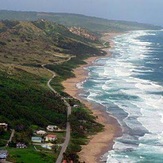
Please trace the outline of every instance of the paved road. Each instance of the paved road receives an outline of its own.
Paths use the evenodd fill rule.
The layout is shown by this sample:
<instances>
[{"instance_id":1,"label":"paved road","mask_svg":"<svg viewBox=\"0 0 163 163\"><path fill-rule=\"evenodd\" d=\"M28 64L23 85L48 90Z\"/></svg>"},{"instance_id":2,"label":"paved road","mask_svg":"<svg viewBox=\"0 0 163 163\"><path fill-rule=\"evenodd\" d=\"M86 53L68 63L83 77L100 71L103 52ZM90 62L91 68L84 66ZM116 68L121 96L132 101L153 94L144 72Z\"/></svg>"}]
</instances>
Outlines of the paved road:
<instances>
[{"instance_id":1,"label":"paved road","mask_svg":"<svg viewBox=\"0 0 163 163\"><path fill-rule=\"evenodd\" d=\"M43 64L42 67L47 70L51 73L52 73L52 77L48 80L47 85L55 94L58 94L52 87L50 84L50 83L52 80L56 75L56 73L52 71L45 67L46 65L47 64Z\"/></svg>"},{"instance_id":2,"label":"paved road","mask_svg":"<svg viewBox=\"0 0 163 163\"><path fill-rule=\"evenodd\" d=\"M66 135L65 140L63 144L62 148L58 157L56 163L61 163L63 158L63 154L66 150L68 146L70 139L70 124L68 121L66 124ZM46 68L45 65L42 65L42 67L46 69L53 74L52 75L52 76L47 83L47 85L49 88L50 89L59 96L61 97L67 107L67 119L71 113L71 107L67 101L59 94L54 90L50 84L52 80L56 75L55 72L52 71Z\"/></svg>"},{"instance_id":3,"label":"paved road","mask_svg":"<svg viewBox=\"0 0 163 163\"><path fill-rule=\"evenodd\" d=\"M62 148L58 157L56 163L61 163L61 162L63 158L63 154L66 150L68 146L70 139L70 124L68 121L67 123L66 126L67 124L66 129L66 135L65 142L63 144ZM64 101L67 106L67 118L71 113L71 107L67 102L65 99Z\"/></svg>"},{"instance_id":4,"label":"paved road","mask_svg":"<svg viewBox=\"0 0 163 163\"><path fill-rule=\"evenodd\" d=\"M10 130L12 131L9 139L7 142L6 147L7 147L10 142L11 142L13 137L14 137L15 131L14 129Z\"/></svg>"}]
</instances>

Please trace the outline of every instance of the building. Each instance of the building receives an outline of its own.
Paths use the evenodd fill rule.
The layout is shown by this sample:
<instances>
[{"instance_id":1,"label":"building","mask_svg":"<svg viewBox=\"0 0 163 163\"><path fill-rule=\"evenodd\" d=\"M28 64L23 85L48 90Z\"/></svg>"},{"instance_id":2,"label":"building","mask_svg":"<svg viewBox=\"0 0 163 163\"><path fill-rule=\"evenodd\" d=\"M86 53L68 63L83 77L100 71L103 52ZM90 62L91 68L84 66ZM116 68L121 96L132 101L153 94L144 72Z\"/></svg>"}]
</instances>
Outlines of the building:
<instances>
[{"instance_id":1,"label":"building","mask_svg":"<svg viewBox=\"0 0 163 163\"><path fill-rule=\"evenodd\" d=\"M58 138L56 137L58 136L50 134L46 136L45 137L45 141L54 141Z\"/></svg>"},{"instance_id":2,"label":"building","mask_svg":"<svg viewBox=\"0 0 163 163\"><path fill-rule=\"evenodd\" d=\"M43 130L39 130L35 132L37 133L35 134L41 135L45 135L47 132Z\"/></svg>"},{"instance_id":3,"label":"building","mask_svg":"<svg viewBox=\"0 0 163 163\"><path fill-rule=\"evenodd\" d=\"M80 106L76 104L72 106L74 107L72 108L78 108Z\"/></svg>"},{"instance_id":4,"label":"building","mask_svg":"<svg viewBox=\"0 0 163 163\"><path fill-rule=\"evenodd\" d=\"M31 140L33 143L39 143L43 142L43 139L40 137L32 137Z\"/></svg>"},{"instance_id":5,"label":"building","mask_svg":"<svg viewBox=\"0 0 163 163\"><path fill-rule=\"evenodd\" d=\"M9 124L4 123L0 123L0 128L2 128L6 131L7 131L8 125Z\"/></svg>"},{"instance_id":6,"label":"building","mask_svg":"<svg viewBox=\"0 0 163 163\"><path fill-rule=\"evenodd\" d=\"M58 126L52 125L48 125L46 129L48 130L46 131L51 131L52 132L58 130Z\"/></svg>"},{"instance_id":7,"label":"building","mask_svg":"<svg viewBox=\"0 0 163 163\"><path fill-rule=\"evenodd\" d=\"M51 150L54 145L54 144L49 143L47 144L42 144L41 146L44 148Z\"/></svg>"},{"instance_id":8,"label":"building","mask_svg":"<svg viewBox=\"0 0 163 163\"><path fill-rule=\"evenodd\" d=\"M16 144L16 148L27 148L27 147L24 143L20 143L20 142Z\"/></svg>"},{"instance_id":9,"label":"building","mask_svg":"<svg viewBox=\"0 0 163 163\"><path fill-rule=\"evenodd\" d=\"M8 151L6 150L0 150L0 162L5 162L5 160L6 160L8 155Z\"/></svg>"}]
</instances>

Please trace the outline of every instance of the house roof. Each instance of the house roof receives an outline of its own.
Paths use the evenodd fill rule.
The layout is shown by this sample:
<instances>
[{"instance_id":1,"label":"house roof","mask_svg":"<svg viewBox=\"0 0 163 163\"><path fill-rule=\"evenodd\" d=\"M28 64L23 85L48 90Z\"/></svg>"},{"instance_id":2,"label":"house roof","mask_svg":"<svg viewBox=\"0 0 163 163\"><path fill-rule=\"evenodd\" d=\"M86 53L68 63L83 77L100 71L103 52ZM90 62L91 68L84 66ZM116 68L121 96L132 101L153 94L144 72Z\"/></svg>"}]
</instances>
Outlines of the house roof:
<instances>
[{"instance_id":1,"label":"house roof","mask_svg":"<svg viewBox=\"0 0 163 163\"><path fill-rule=\"evenodd\" d=\"M52 138L56 138L58 136L50 134L45 137Z\"/></svg>"},{"instance_id":2,"label":"house roof","mask_svg":"<svg viewBox=\"0 0 163 163\"><path fill-rule=\"evenodd\" d=\"M47 128L52 127L56 128L58 126L54 125L48 125Z\"/></svg>"},{"instance_id":3,"label":"house roof","mask_svg":"<svg viewBox=\"0 0 163 163\"><path fill-rule=\"evenodd\" d=\"M45 143L47 144L42 144L42 146L50 146L51 147L55 145L51 143Z\"/></svg>"},{"instance_id":4,"label":"house roof","mask_svg":"<svg viewBox=\"0 0 163 163\"><path fill-rule=\"evenodd\" d=\"M0 150L0 158L3 159L7 157L8 153L8 151L6 150Z\"/></svg>"},{"instance_id":5,"label":"house roof","mask_svg":"<svg viewBox=\"0 0 163 163\"><path fill-rule=\"evenodd\" d=\"M33 137L30 139L35 140L42 140L42 138L40 137Z\"/></svg>"},{"instance_id":6,"label":"house roof","mask_svg":"<svg viewBox=\"0 0 163 163\"><path fill-rule=\"evenodd\" d=\"M47 132L43 130L40 130L36 131L36 133L45 133Z\"/></svg>"},{"instance_id":7,"label":"house roof","mask_svg":"<svg viewBox=\"0 0 163 163\"><path fill-rule=\"evenodd\" d=\"M0 150L0 154L8 154L8 151L6 150Z\"/></svg>"},{"instance_id":8,"label":"house roof","mask_svg":"<svg viewBox=\"0 0 163 163\"><path fill-rule=\"evenodd\" d=\"M4 123L0 123L0 126L7 126L9 124Z\"/></svg>"}]
</instances>

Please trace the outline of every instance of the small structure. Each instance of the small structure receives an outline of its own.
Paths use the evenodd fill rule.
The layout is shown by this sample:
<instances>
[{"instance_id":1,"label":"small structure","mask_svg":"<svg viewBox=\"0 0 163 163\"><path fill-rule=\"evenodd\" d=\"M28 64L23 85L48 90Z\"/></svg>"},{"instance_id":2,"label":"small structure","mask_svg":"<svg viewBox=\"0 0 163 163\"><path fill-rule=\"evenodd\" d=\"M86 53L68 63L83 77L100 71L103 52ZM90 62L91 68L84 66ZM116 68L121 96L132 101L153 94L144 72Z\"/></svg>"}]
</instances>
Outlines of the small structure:
<instances>
[{"instance_id":1,"label":"small structure","mask_svg":"<svg viewBox=\"0 0 163 163\"><path fill-rule=\"evenodd\" d=\"M0 128L3 128L6 132L7 130L8 124L4 123L0 123Z\"/></svg>"},{"instance_id":2,"label":"small structure","mask_svg":"<svg viewBox=\"0 0 163 163\"><path fill-rule=\"evenodd\" d=\"M35 134L40 135L45 135L47 132L43 130L39 130L35 132L37 133Z\"/></svg>"},{"instance_id":3,"label":"small structure","mask_svg":"<svg viewBox=\"0 0 163 163\"><path fill-rule=\"evenodd\" d=\"M56 137L58 136L50 134L45 137L45 141L54 141L58 138Z\"/></svg>"},{"instance_id":4,"label":"small structure","mask_svg":"<svg viewBox=\"0 0 163 163\"><path fill-rule=\"evenodd\" d=\"M52 132L58 130L58 126L52 125L48 125L46 129L48 130L46 131L51 131Z\"/></svg>"},{"instance_id":5,"label":"small structure","mask_svg":"<svg viewBox=\"0 0 163 163\"><path fill-rule=\"evenodd\" d=\"M6 150L0 150L0 162L3 162L4 160L4 163L8 155L8 151Z\"/></svg>"},{"instance_id":6,"label":"small structure","mask_svg":"<svg viewBox=\"0 0 163 163\"><path fill-rule=\"evenodd\" d=\"M44 148L51 150L54 145L55 144L49 143L45 144L40 145Z\"/></svg>"},{"instance_id":7,"label":"small structure","mask_svg":"<svg viewBox=\"0 0 163 163\"><path fill-rule=\"evenodd\" d=\"M27 148L27 147L24 143L20 143L20 142L16 144L16 148Z\"/></svg>"},{"instance_id":8,"label":"small structure","mask_svg":"<svg viewBox=\"0 0 163 163\"><path fill-rule=\"evenodd\" d=\"M40 143L44 140L40 137L32 137L31 140L33 143Z\"/></svg>"},{"instance_id":9,"label":"small structure","mask_svg":"<svg viewBox=\"0 0 163 163\"><path fill-rule=\"evenodd\" d=\"M78 108L80 106L76 104L72 106L74 107L72 108Z\"/></svg>"}]
</instances>

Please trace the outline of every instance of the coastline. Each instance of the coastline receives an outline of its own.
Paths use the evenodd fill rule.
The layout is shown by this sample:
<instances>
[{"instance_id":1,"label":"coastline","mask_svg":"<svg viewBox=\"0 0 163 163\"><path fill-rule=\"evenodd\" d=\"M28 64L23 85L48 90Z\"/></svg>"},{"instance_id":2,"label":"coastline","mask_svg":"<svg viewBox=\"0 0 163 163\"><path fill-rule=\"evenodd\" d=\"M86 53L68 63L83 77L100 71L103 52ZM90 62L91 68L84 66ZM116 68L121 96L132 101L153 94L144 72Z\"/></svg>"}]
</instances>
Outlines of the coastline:
<instances>
[{"instance_id":1,"label":"coastline","mask_svg":"<svg viewBox=\"0 0 163 163\"><path fill-rule=\"evenodd\" d=\"M105 48L107 49L103 49L108 53L105 56L91 57L85 60L86 64L87 65L82 65L74 69L75 78L71 78L66 80L66 81L61 82L65 89L64 90L64 91L73 97L79 100L86 105L86 107L92 111L94 116L98 116L97 121L98 122L104 125L104 130L90 137L89 143L86 145L82 146L82 150L78 153L81 161L85 161L87 163L95 162L100 162L101 158L101 156L105 154L107 152L112 149L114 142L114 138L120 136L122 131L121 128L116 119L108 114L103 107L95 103L85 100L79 96L81 90L75 86L79 83L83 82L87 78L88 74L88 71L84 68L93 64L95 61L97 59L111 56L111 53L109 52L110 48ZM109 42L111 47L114 47L114 43L110 40L121 33L107 33L101 38L104 40Z\"/></svg>"}]
</instances>

